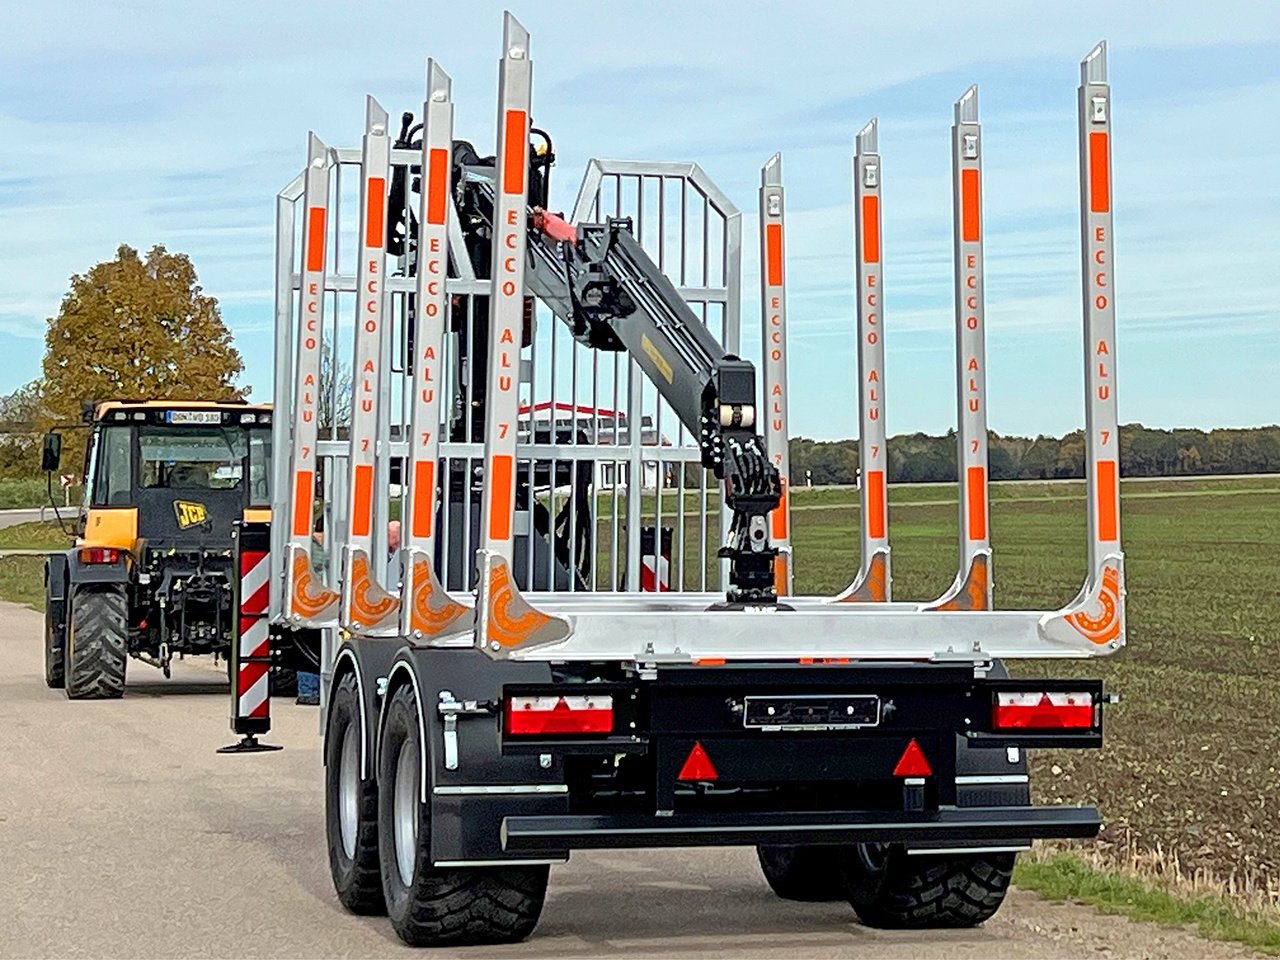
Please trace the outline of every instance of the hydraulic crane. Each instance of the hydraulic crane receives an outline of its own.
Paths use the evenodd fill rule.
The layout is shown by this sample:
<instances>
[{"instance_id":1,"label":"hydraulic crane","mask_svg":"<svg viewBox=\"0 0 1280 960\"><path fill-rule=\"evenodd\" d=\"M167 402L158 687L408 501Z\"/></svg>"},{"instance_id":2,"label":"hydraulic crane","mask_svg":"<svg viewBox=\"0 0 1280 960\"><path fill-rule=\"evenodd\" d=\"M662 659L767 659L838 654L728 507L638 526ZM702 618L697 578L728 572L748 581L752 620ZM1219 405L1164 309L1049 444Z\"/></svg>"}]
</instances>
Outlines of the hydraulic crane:
<instances>
[{"instance_id":1,"label":"hydraulic crane","mask_svg":"<svg viewBox=\"0 0 1280 960\"><path fill-rule=\"evenodd\" d=\"M770 544L768 518L781 499L781 479L756 428L757 380L753 363L727 353L636 239L630 217L608 218L604 223L575 225L545 208L554 156L549 136L534 127L531 135L542 140L530 148L527 289L569 327L575 340L595 350L625 352L636 362L689 431L698 438L702 464L723 484L724 501L731 514L727 541L718 554L729 561L728 605L776 603L774 563L778 550ZM477 277L485 280L491 273L495 230L494 157L480 158L470 142L454 141L451 181L468 254ZM403 212L409 194L421 191L420 175L405 186L403 169L391 186L388 251L408 254L410 274L416 270L416 229ZM405 113L396 147L421 150L412 114ZM478 329L471 341L474 360L482 365L488 357L475 355L488 338ZM487 307L482 301L472 306L473 318L487 319ZM483 417L484 396L473 396L473 408ZM454 329L468 329L466 316L454 316ZM409 223L407 239L400 231Z\"/></svg>"}]
</instances>

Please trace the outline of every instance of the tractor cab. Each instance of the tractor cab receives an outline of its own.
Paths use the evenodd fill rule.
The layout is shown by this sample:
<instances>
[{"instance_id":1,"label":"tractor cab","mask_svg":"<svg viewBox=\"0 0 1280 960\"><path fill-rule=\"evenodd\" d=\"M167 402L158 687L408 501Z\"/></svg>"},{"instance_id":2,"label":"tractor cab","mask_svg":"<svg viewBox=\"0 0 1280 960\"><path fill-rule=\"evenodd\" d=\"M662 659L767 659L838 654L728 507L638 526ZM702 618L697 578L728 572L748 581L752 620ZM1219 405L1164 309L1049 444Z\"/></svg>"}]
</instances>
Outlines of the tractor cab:
<instances>
[{"instance_id":1,"label":"tractor cab","mask_svg":"<svg viewBox=\"0 0 1280 960\"><path fill-rule=\"evenodd\" d=\"M84 418L92 430L85 452L84 493L74 548L49 558L46 570L46 680L76 698L116 697L123 693L125 661L131 657L161 668L167 677L173 657L200 654L229 657L233 637L232 610L238 575L235 558L235 524L240 520L270 521L271 407L233 402L161 401L108 401L87 407ZM61 447L56 435L48 436L42 453L46 470L56 470Z\"/></svg>"}]
</instances>

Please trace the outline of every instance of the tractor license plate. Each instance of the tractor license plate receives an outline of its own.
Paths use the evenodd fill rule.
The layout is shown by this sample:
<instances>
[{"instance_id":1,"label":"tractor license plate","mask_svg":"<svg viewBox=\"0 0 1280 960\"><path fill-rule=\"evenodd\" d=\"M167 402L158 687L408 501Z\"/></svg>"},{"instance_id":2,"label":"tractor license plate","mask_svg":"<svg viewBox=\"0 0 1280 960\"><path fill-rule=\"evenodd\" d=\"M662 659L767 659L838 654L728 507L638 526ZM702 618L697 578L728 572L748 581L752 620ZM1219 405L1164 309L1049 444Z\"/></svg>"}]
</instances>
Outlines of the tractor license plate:
<instances>
[{"instance_id":1,"label":"tractor license plate","mask_svg":"<svg viewBox=\"0 0 1280 960\"><path fill-rule=\"evenodd\" d=\"M167 422L174 424L219 425L221 421L221 411L211 410L213 411L167 411Z\"/></svg>"},{"instance_id":2,"label":"tractor license plate","mask_svg":"<svg viewBox=\"0 0 1280 960\"><path fill-rule=\"evenodd\" d=\"M745 727L772 730L826 730L874 727L880 723L880 697L872 695L833 696L821 695L795 695L791 696L749 696L744 699L743 722Z\"/></svg>"}]
</instances>

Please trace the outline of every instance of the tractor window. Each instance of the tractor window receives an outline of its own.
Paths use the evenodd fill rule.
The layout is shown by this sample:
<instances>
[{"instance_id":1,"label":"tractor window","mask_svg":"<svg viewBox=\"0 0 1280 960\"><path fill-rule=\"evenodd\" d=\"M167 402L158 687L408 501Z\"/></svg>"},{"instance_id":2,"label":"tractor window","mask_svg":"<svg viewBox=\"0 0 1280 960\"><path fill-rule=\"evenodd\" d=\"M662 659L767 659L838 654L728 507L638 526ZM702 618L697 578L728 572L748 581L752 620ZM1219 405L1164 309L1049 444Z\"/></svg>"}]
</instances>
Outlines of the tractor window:
<instances>
[{"instance_id":1,"label":"tractor window","mask_svg":"<svg viewBox=\"0 0 1280 960\"><path fill-rule=\"evenodd\" d=\"M95 445L98 451L97 463L92 482L92 505L97 506L128 506L132 504L132 441L130 427L104 427Z\"/></svg>"},{"instance_id":2,"label":"tractor window","mask_svg":"<svg viewBox=\"0 0 1280 960\"><path fill-rule=\"evenodd\" d=\"M139 429L139 442L141 457L141 485L146 488L225 490L236 489L241 486L248 443L244 430L238 428L145 426Z\"/></svg>"},{"instance_id":3,"label":"tractor window","mask_svg":"<svg viewBox=\"0 0 1280 960\"><path fill-rule=\"evenodd\" d=\"M250 479L249 502L250 506L269 506L271 502L271 431L267 429L252 429L247 430L249 441L249 475Z\"/></svg>"}]
</instances>

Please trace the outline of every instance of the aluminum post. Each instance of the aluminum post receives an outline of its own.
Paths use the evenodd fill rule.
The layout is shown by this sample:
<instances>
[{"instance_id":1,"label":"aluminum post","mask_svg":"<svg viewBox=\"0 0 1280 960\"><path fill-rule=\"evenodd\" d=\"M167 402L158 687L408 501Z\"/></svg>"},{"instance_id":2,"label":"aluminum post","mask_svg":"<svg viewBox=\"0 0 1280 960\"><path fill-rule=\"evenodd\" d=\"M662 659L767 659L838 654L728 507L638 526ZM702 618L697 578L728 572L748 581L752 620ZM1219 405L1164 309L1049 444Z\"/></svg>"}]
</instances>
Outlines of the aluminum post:
<instances>
[{"instance_id":1,"label":"aluminum post","mask_svg":"<svg viewBox=\"0 0 1280 960\"><path fill-rule=\"evenodd\" d=\"M987 408L985 366L985 292L981 202L982 168L981 132L978 116L978 89L975 84L956 102L952 138L954 276L955 290L957 421L957 461L959 473L959 568L952 586L926 610L992 610L993 570L989 529Z\"/></svg>"},{"instance_id":2,"label":"aluminum post","mask_svg":"<svg viewBox=\"0 0 1280 960\"><path fill-rule=\"evenodd\" d=\"M503 56L500 62L495 181L494 255L491 281L484 455L485 483L481 520L483 547L478 553L477 644L490 655L505 656L509 650L534 642L547 642L567 635L567 625L531 607L520 595L512 574L517 476L516 456L528 219L527 201L532 70L529 33L509 12L504 14Z\"/></svg>"},{"instance_id":3,"label":"aluminum post","mask_svg":"<svg viewBox=\"0 0 1280 960\"><path fill-rule=\"evenodd\" d=\"M285 615L294 626L321 626L336 622L339 596L312 567L313 504L317 487L317 447L320 404L320 356L323 341L331 154L326 145L313 134L309 136L308 163L304 178L303 260L292 410L281 409L275 419L290 417L292 422L290 505L281 519L289 524L286 570L289 584L285 599Z\"/></svg>"},{"instance_id":4,"label":"aluminum post","mask_svg":"<svg viewBox=\"0 0 1280 960\"><path fill-rule=\"evenodd\" d=\"M342 602L342 625L350 631L365 634L393 634L398 627L398 601L381 587L371 565L387 565L386 553L374 553L373 525L386 515L386 503L379 504L375 474L379 421L387 415L379 409L383 378L384 339L387 314L385 307L385 265L386 205L390 150L387 112L370 96L366 105L366 127L362 148L359 230L360 238L357 272L355 332L352 373L352 402L348 470L349 492L348 531L343 553Z\"/></svg>"},{"instance_id":5,"label":"aluminum post","mask_svg":"<svg viewBox=\"0 0 1280 960\"><path fill-rule=\"evenodd\" d=\"M784 223L784 191L782 185L782 155L778 152L763 167L760 193L762 338L764 353L764 435L767 452L782 477L782 498L771 514L771 540L780 553L775 561L775 588L779 596L791 594L793 574L790 537L789 496L790 485L787 410L788 406Z\"/></svg>"},{"instance_id":6,"label":"aluminum post","mask_svg":"<svg viewBox=\"0 0 1280 960\"><path fill-rule=\"evenodd\" d=\"M437 502L437 468L440 446L442 361L449 299L446 291L449 257L449 220L454 218L450 190L453 114L450 78L434 60L428 60L426 98L424 102L419 223L417 242L413 387L410 397L409 456L404 469L404 480L408 487L402 528L404 585L401 601L401 634L417 640L438 636L471 611L451 599L440 585L434 568Z\"/></svg>"},{"instance_id":7,"label":"aluminum post","mask_svg":"<svg viewBox=\"0 0 1280 960\"><path fill-rule=\"evenodd\" d=\"M857 272L857 298L860 500L861 564L856 580L836 599L843 602L885 602L891 598L890 549L888 535L887 466L884 389L884 353L881 294L881 162L878 150L877 120L873 119L857 135L854 169L855 257Z\"/></svg>"},{"instance_id":8,"label":"aluminum post","mask_svg":"<svg viewBox=\"0 0 1280 960\"><path fill-rule=\"evenodd\" d=\"M1120 439L1116 401L1116 362L1111 172L1111 95L1107 77L1106 44L1104 40L1082 61L1078 103L1082 262L1083 326L1086 404L1085 439L1088 517L1088 570L1085 584L1075 602L1043 628L1051 636L1059 635L1065 626L1098 645L1116 649L1125 643L1124 579L1123 554L1120 541L1119 462Z\"/></svg>"}]
</instances>

